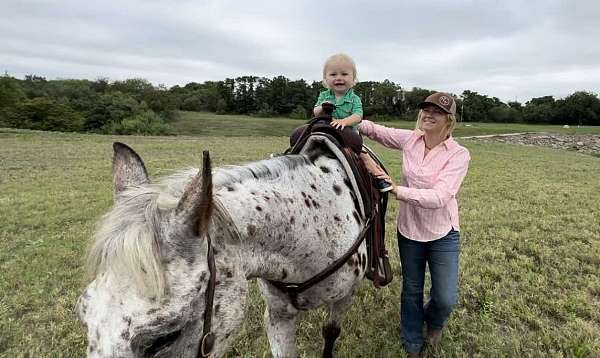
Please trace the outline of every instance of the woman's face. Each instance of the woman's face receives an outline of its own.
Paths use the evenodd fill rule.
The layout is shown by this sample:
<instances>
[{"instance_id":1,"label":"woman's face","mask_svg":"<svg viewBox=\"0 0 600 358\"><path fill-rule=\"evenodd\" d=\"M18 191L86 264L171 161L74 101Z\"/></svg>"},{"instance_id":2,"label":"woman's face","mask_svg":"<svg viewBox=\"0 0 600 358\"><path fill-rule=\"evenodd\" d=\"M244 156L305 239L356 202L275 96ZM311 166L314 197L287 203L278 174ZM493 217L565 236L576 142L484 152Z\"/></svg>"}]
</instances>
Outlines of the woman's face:
<instances>
[{"instance_id":1,"label":"woman's face","mask_svg":"<svg viewBox=\"0 0 600 358\"><path fill-rule=\"evenodd\" d=\"M422 109L421 120L422 124L421 128L424 132L428 132L432 134L440 134L448 128L448 114L438 107L434 105L427 105Z\"/></svg>"}]
</instances>

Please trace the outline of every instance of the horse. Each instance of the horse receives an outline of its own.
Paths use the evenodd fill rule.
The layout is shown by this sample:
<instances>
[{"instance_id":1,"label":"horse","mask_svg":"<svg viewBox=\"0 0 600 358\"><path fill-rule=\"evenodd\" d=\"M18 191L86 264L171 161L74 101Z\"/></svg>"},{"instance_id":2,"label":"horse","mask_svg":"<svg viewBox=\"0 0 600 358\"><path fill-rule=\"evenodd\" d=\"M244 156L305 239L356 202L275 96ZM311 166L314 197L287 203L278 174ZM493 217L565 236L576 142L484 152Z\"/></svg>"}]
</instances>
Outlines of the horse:
<instances>
[{"instance_id":1,"label":"horse","mask_svg":"<svg viewBox=\"0 0 600 358\"><path fill-rule=\"evenodd\" d=\"M367 257L364 241L352 253L348 251L367 224L359 209L355 190L341 162L325 148L317 146L304 154L285 155L236 166L226 166L212 170L209 155L205 152L202 169L183 169L151 183L144 162L134 150L122 143L114 143L113 167L114 205L99 221L89 249L87 263L92 280L77 301L76 310L80 322L87 331L87 354L91 357L178 357L223 356L243 323L248 291L248 280L255 279L265 300L264 324L273 357L297 357L295 340L297 315L302 311L325 305L328 318L322 328L324 341L323 356L333 356L336 340L340 335L342 322L351 305L365 273ZM313 277L345 254L352 254L336 271L294 297L281 290L274 282L302 282Z\"/></svg>"}]
</instances>

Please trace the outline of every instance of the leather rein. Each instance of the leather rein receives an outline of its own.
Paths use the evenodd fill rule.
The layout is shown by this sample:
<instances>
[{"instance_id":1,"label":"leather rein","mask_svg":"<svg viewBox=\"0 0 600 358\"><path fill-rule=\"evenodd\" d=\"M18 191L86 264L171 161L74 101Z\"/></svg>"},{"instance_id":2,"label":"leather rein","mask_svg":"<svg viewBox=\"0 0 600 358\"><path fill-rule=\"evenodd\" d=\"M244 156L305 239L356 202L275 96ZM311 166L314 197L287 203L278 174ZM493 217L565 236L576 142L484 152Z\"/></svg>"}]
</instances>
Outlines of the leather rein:
<instances>
[{"instance_id":1,"label":"leather rein","mask_svg":"<svg viewBox=\"0 0 600 358\"><path fill-rule=\"evenodd\" d=\"M347 262L350 257L354 255L364 240L367 232L371 226L374 213L365 223L365 225L352 245L344 255L333 262L327 267L311 278L301 283L293 283L269 280L268 282L284 293L287 294L290 299L293 306L297 309L301 309L298 305L297 299L298 295L324 280L331 275Z\"/></svg>"},{"instance_id":2,"label":"leather rein","mask_svg":"<svg viewBox=\"0 0 600 358\"><path fill-rule=\"evenodd\" d=\"M209 272L209 279L208 286L205 293L205 302L206 302L204 314L203 334L201 339L200 348L197 357L209 357L214 346L215 337L211 330L212 318L216 280L216 271L215 266L214 251L211 240L210 235L206 234L207 246L207 260Z\"/></svg>"},{"instance_id":3,"label":"leather rein","mask_svg":"<svg viewBox=\"0 0 600 358\"><path fill-rule=\"evenodd\" d=\"M268 280L268 282L284 293L289 297L293 306L299 310L297 299L298 295L324 280L336 271L347 262L350 257L355 254L359 247L364 241L367 232L370 228L376 211L367 219L363 228L356 239L353 244L345 254L333 262L323 270L311 278L301 283L293 283ZM207 288L205 294L205 304L203 332L197 357L209 357L214 347L215 337L211 330L216 281L216 273L214 251L210 235L206 233L207 249L207 253L206 257L209 271L209 279ZM215 208L214 212L222 220L228 220L228 222L233 222L227 211L218 200L214 200ZM234 234L240 237L240 233L234 228L230 227Z\"/></svg>"}]
</instances>

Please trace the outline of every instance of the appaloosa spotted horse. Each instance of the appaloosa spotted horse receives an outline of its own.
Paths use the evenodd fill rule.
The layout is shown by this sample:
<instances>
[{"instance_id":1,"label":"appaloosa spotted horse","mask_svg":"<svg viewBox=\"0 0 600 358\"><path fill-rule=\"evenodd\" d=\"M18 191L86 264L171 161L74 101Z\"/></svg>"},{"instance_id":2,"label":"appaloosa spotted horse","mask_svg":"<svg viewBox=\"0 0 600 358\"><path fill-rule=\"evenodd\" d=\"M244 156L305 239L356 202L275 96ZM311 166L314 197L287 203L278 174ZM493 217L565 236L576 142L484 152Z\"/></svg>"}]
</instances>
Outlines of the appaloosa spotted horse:
<instances>
[{"instance_id":1,"label":"appaloosa spotted horse","mask_svg":"<svg viewBox=\"0 0 600 358\"><path fill-rule=\"evenodd\" d=\"M365 271L366 249L363 242L345 264L325 279L297 296L293 305L289 296L269 282L302 282L314 276L348 251L365 225L349 180L339 161L322 149L317 148L305 155L288 155L238 166L223 167L212 172L209 157L205 155L204 170L183 170L154 183L150 182L143 161L133 150L121 143L115 143L113 160L114 206L100 221L87 259L93 279L77 302L78 317L87 331L89 357L176 357L223 356L243 323L248 290L248 279L257 278L267 306L263 317L273 357L293 357L297 355L295 342L297 314L325 304L329 316L322 329L325 341L324 356L332 356L340 325L351 304Z\"/></svg>"}]
</instances>

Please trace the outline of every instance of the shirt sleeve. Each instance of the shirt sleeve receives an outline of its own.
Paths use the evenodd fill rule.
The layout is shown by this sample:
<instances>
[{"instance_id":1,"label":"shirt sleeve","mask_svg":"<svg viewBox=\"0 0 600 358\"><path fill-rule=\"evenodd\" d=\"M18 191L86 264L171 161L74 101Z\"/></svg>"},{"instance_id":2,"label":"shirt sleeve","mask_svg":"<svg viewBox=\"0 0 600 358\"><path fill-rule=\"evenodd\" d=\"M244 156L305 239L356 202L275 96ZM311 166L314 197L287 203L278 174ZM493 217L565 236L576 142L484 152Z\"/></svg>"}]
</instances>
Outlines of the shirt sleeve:
<instances>
[{"instance_id":1,"label":"shirt sleeve","mask_svg":"<svg viewBox=\"0 0 600 358\"><path fill-rule=\"evenodd\" d=\"M362 102L359 96L355 95L354 94L353 99L352 114L356 114L360 116L362 119L363 115L363 111Z\"/></svg>"},{"instance_id":2,"label":"shirt sleeve","mask_svg":"<svg viewBox=\"0 0 600 358\"><path fill-rule=\"evenodd\" d=\"M324 92L320 92L316 102L314 106L315 107L320 106L324 101L325 103L326 95L326 91L322 91Z\"/></svg>"},{"instance_id":3,"label":"shirt sleeve","mask_svg":"<svg viewBox=\"0 0 600 358\"><path fill-rule=\"evenodd\" d=\"M371 139L376 141L389 148L398 149L403 149L403 148L413 134L413 130L390 128L376 124L367 120L363 120L359 125L359 132Z\"/></svg>"},{"instance_id":4,"label":"shirt sleeve","mask_svg":"<svg viewBox=\"0 0 600 358\"><path fill-rule=\"evenodd\" d=\"M429 209L435 209L444 207L450 199L456 196L467 172L470 159L470 155L467 149L463 149L451 157L438 175L438 180L431 189L422 189L399 186L397 188L397 199L407 202L414 205Z\"/></svg>"}]
</instances>

